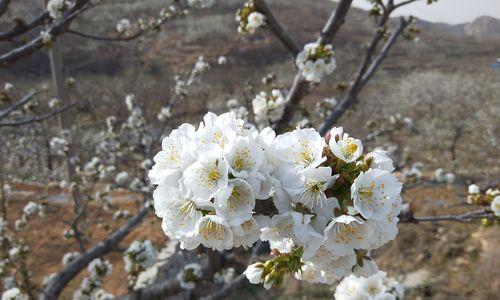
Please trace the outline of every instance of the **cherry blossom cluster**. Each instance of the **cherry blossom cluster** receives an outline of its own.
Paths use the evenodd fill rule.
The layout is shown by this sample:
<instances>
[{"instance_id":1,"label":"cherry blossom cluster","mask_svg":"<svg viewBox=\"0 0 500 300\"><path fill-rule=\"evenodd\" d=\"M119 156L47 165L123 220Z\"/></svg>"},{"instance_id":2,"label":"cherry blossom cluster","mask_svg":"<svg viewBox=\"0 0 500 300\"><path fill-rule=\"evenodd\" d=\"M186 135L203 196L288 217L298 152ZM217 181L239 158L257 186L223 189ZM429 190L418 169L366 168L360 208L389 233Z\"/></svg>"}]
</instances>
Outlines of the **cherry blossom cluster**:
<instances>
[{"instance_id":1,"label":"cherry blossom cluster","mask_svg":"<svg viewBox=\"0 0 500 300\"><path fill-rule=\"evenodd\" d=\"M218 115L207 113L198 128L186 123L174 130L163 140L162 149L154 158L155 164L149 172L150 181L157 186L153 196L156 214L163 219L162 227L167 236L181 240L181 248L194 249L200 245L220 251L242 246L250 248L258 239L269 242L274 256L270 261L251 265L246 273L251 283L263 283L267 288L281 283L285 273L295 274L297 278L313 282L330 283L352 273L369 276L379 270L368 254L369 250L378 248L396 237L398 216L402 208L401 191L402 185L391 172L395 169L392 160L380 149L364 154L361 141L351 137L340 128L332 129L325 140L315 129L299 129L276 136L271 128L259 130L246 127L244 121L236 118L232 113ZM255 205L260 203L270 203L264 212Z\"/></svg>"},{"instance_id":2,"label":"cherry blossom cluster","mask_svg":"<svg viewBox=\"0 0 500 300\"><path fill-rule=\"evenodd\" d=\"M244 4L244 7L238 10L236 16L236 21L239 22L238 31L240 33L247 33L254 34L257 28L265 26L266 18L263 14L257 11L252 0Z\"/></svg>"},{"instance_id":3,"label":"cherry blossom cluster","mask_svg":"<svg viewBox=\"0 0 500 300\"><path fill-rule=\"evenodd\" d=\"M481 192L481 190L479 186L475 184L471 184L468 188L468 192L469 194L467 198L467 202L471 204L479 205L484 206L489 206L495 215L495 216L500 217L500 190L491 188L485 192Z\"/></svg>"},{"instance_id":4,"label":"cherry blossom cluster","mask_svg":"<svg viewBox=\"0 0 500 300\"><path fill-rule=\"evenodd\" d=\"M256 95L252 101L252 107L255 117L255 121L258 125L263 127L268 126L273 123L281 119L284 113L285 107L287 102L282 92L278 89L273 89L270 94L263 91Z\"/></svg>"},{"instance_id":5,"label":"cherry blossom cluster","mask_svg":"<svg viewBox=\"0 0 500 300\"><path fill-rule=\"evenodd\" d=\"M102 281L105 276L109 275L112 271L112 266L109 261L96 258L87 266L88 271L90 275L84 278L79 288L74 292L73 296L73 300L101 299L106 299L113 298L113 296L105 292L102 287L103 285Z\"/></svg>"},{"instance_id":6,"label":"cherry blossom cluster","mask_svg":"<svg viewBox=\"0 0 500 300\"><path fill-rule=\"evenodd\" d=\"M296 66L299 68L304 79L308 81L317 83L321 81L324 76L333 73L336 67L336 62L333 56L332 46L318 43L309 43L304 46L304 49L296 56Z\"/></svg>"},{"instance_id":7,"label":"cherry blossom cluster","mask_svg":"<svg viewBox=\"0 0 500 300\"><path fill-rule=\"evenodd\" d=\"M2 294L2 300L27 300L29 299L28 295L22 293L20 289L16 287L5 290Z\"/></svg>"},{"instance_id":8,"label":"cherry blossom cluster","mask_svg":"<svg viewBox=\"0 0 500 300\"><path fill-rule=\"evenodd\" d=\"M176 278L179 282L180 285L182 289L188 290L192 290L196 287L196 283L201 279L203 274L201 266L197 263L191 263L185 265L181 272L177 274Z\"/></svg>"},{"instance_id":9,"label":"cherry blossom cluster","mask_svg":"<svg viewBox=\"0 0 500 300\"><path fill-rule=\"evenodd\" d=\"M65 0L49 0L47 4L47 10L49 14L52 19L58 19L62 17L63 12L67 9L72 6L72 2Z\"/></svg>"},{"instance_id":10,"label":"cherry blossom cluster","mask_svg":"<svg viewBox=\"0 0 500 300\"><path fill-rule=\"evenodd\" d=\"M149 177L152 183L158 186L153 195L156 214L163 219L163 229L167 235L180 240L182 248L193 249L200 245L220 251L242 246L249 247L259 239L262 216L253 216L256 200L269 198L271 190L270 172L272 167L265 160L265 150L274 138L274 131L268 128L261 131L244 127L244 120L236 119L233 113L226 113L219 116L208 112L197 129L190 124L184 124L174 130L162 141L162 149L154 158L155 164L149 172Z\"/></svg>"},{"instance_id":11,"label":"cherry blossom cluster","mask_svg":"<svg viewBox=\"0 0 500 300\"><path fill-rule=\"evenodd\" d=\"M300 250L301 268L292 270L297 278L312 282L331 283L349 274L354 270L362 274L370 274L377 271L375 263L367 254L368 250L377 248L396 237L398 216L403 206L400 194L402 186L391 172L394 170L393 163L383 150L376 150L363 156L363 147L361 141L351 137L340 128L333 128L325 141L315 129L299 129L280 135L272 142L267 151L267 158L274 167L272 178L274 190L273 200L278 213L273 216L269 225L261 229L260 239L269 242L278 259L282 256ZM269 287L280 283L284 275L281 268L277 268L267 262L261 265L262 273L258 281Z\"/></svg>"},{"instance_id":12,"label":"cherry blossom cluster","mask_svg":"<svg viewBox=\"0 0 500 300\"><path fill-rule=\"evenodd\" d=\"M388 278L385 272L380 271L377 273L368 277L358 277L354 275L351 275L343 279L337 287L335 293L335 300L345 300L364 299L368 300L375 299L385 299L400 300L404 299L404 287L398 282L392 278Z\"/></svg>"},{"instance_id":13,"label":"cherry blossom cluster","mask_svg":"<svg viewBox=\"0 0 500 300\"><path fill-rule=\"evenodd\" d=\"M141 272L153 266L156 262L158 254L157 251L152 244L150 240L143 241L133 241L127 249L124 254L125 270L133 276L137 276Z\"/></svg>"}]
</instances>

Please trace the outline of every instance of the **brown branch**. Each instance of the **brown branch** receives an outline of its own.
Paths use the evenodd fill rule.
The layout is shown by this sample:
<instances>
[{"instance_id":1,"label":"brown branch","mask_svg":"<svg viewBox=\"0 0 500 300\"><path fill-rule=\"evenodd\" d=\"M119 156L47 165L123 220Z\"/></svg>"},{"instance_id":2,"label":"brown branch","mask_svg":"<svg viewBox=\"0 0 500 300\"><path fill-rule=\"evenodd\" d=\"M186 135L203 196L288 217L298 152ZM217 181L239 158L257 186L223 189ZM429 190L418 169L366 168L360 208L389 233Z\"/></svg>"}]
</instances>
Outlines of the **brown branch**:
<instances>
[{"instance_id":1,"label":"brown branch","mask_svg":"<svg viewBox=\"0 0 500 300\"><path fill-rule=\"evenodd\" d=\"M378 56L374 59L372 63L370 64L371 59L375 52L378 44L383 38L385 30L380 29L375 33L369 46L366 52L365 57L358 70L356 78L347 94L334 109L327 119L323 122L319 128L320 135L324 135L347 110L350 106L356 102L358 94L374 74L382 62L387 56L389 51L396 41L399 36L409 24L402 16L398 26L391 35L381 50ZM387 20L383 20L383 26L388 21L388 15Z\"/></svg>"},{"instance_id":2,"label":"brown branch","mask_svg":"<svg viewBox=\"0 0 500 300\"><path fill-rule=\"evenodd\" d=\"M77 0L73 6L66 12L64 14L61 19L56 21L45 30L54 37L55 37L64 33L67 32L69 26L76 17L90 7L91 7L90 0ZM39 50L45 46L43 39L44 38L40 35L29 42L22 46L15 48L4 54L0 55L0 66L6 66L13 63L22 58L31 55Z\"/></svg>"},{"instance_id":3,"label":"brown branch","mask_svg":"<svg viewBox=\"0 0 500 300\"><path fill-rule=\"evenodd\" d=\"M47 285L40 298L42 300L56 300L60 294L70 281L80 273L93 259L101 257L111 251L136 227L142 222L149 212L149 207L144 207L132 218L125 223L124 225L114 232L106 239L96 245L83 255L73 261L61 270Z\"/></svg>"},{"instance_id":4,"label":"brown branch","mask_svg":"<svg viewBox=\"0 0 500 300\"><path fill-rule=\"evenodd\" d=\"M45 11L31 20L27 24L22 20L15 20L16 25L10 29L2 32L0 32L0 41L5 41L10 40L29 31L34 28L43 25L45 21L49 19L49 12Z\"/></svg>"},{"instance_id":5,"label":"brown branch","mask_svg":"<svg viewBox=\"0 0 500 300\"><path fill-rule=\"evenodd\" d=\"M211 300L224 299L236 289L240 287L245 284L247 280L246 275L242 273L234 279L229 283L217 291L212 294L205 297L200 298L200 300ZM251 255L247 264L248 265L252 264L257 260L260 250L264 244L263 242L259 241L254 245Z\"/></svg>"},{"instance_id":6,"label":"brown branch","mask_svg":"<svg viewBox=\"0 0 500 300\"><path fill-rule=\"evenodd\" d=\"M295 112L299 106L301 99L308 93L309 83L303 79L299 70L295 78L292 87L286 96L287 102L283 116L275 125L275 129L279 132L286 130L293 117ZM317 41L319 43L331 43L345 20L345 18L352 4L352 0L342 0L332 12L324 27L321 32L321 34Z\"/></svg>"},{"instance_id":7,"label":"brown branch","mask_svg":"<svg viewBox=\"0 0 500 300\"><path fill-rule=\"evenodd\" d=\"M294 57L301 51L300 47L291 36L279 23L272 12L269 8L265 0L254 0L254 5L257 10L258 11L266 16L266 25L270 30L277 38L290 52Z\"/></svg>"},{"instance_id":8,"label":"brown branch","mask_svg":"<svg viewBox=\"0 0 500 300\"><path fill-rule=\"evenodd\" d=\"M406 211L402 212L399 216L400 220L399 223L412 223L431 222L448 221L465 222L469 222L473 220L486 218L491 219L496 219L495 215L488 209L483 209L459 214L451 214L431 216L414 216L411 211Z\"/></svg>"},{"instance_id":9,"label":"brown branch","mask_svg":"<svg viewBox=\"0 0 500 300\"><path fill-rule=\"evenodd\" d=\"M33 116L33 117L22 120L10 121L0 123L0 127L5 126L16 126L25 125L30 123L34 123L38 122L43 121L68 110L77 105L77 103L73 103L69 105L58 109L46 114Z\"/></svg>"},{"instance_id":10,"label":"brown branch","mask_svg":"<svg viewBox=\"0 0 500 300\"><path fill-rule=\"evenodd\" d=\"M7 108L1 111L0 112L0 119L1 119L8 116L11 113L17 109L21 107L30 101L37 93L36 91L33 91L26 95L18 101Z\"/></svg>"},{"instance_id":11,"label":"brown branch","mask_svg":"<svg viewBox=\"0 0 500 300\"><path fill-rule=\"evenodd\" d=\"M68 33L82 37L99 41L121 42L130 41L137 38L141 36L146 32L144 31L139 31L135 33L132 35L124 37L120 36L116 37L110 37L98 36L80 32L78 31L72 30L68 30Z\"/></svg>"},{"instance_id":12,"label":"brown branch","mask_svg":"<svg viewBox=\"0 0 500 300\"><path fill-rule=\"evenodd\" d=\"M317 42L323 44L328 44L332 42L335 36L345 21L346 16L352 4L352 0L344 0L340 1L335 10L330 16L327 22L321 32L321 35Z\"/></svg>"}]
</instances>

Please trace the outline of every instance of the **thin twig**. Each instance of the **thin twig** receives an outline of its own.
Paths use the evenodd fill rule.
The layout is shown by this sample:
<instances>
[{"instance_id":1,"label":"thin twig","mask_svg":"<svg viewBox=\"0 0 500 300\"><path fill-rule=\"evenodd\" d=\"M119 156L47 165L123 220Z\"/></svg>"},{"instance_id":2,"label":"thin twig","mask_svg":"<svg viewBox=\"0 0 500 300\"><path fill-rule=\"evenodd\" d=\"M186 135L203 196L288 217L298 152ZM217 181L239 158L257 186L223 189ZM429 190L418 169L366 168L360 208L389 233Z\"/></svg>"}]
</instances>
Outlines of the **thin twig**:
<instances>
[{"instance_id":1,"label":"thin twig","mask_svg":"<svg viewBox=\"0 0 500 300\"><path fill-rule=\"evenodd\" d=\"M242 273L229 283L222 288L212 294L205 297L200 298L200 300L211 300L224 299L232 292L236 289L240 287L247 281L246 275ZM258 257L258 254L262 245L263 245L262 241L259 241L254 245L252 253L250 257L247 265L254 263Z\"/></svg>"},{"instance_id":2,"label":"thin twig","mask_svg":"<svg viewBox=\"0 0 500 300\"><path fill-rule=\"evenodd\" d=\"M21 107L30 101L37 93L36 91L33 91L26 95L18 101L10 106L4 110L0 111L0 119L1 119L7 116L12 112Z\"/></svg>"},{"instance_id":3,"label":"thin twig","mask_svg":"<svg viewBox=\"0 0 500 300\"><path fill-rule=\"evenodd\" d=\"M61 113L74 107L78 104L77 103L73 103L69 105L58 109L46 114L33 116L33 117L22 120L4 122L0 123L0 127L5 126L18 126L43 121Z\"/></svg>"},{"instance_id":4,"label":"thin twig","mask_svg":"<svg viewBox=\"0 0 500 300\"><path fill-rule=\"evenodd\" d=\"M366 52L365 57L359 68L356 79L347 94L334 109L327 119L323 122L319 128L320 135L324 135L347 110L350 106L356 102L357 96L362 89L371 78L387 55L389 51L396 41L399 36L409 24L402 16L398 26L394 31L389 38L378 55L370 65L371 58L376 50L378 44L383 37L384 31L380 29L375 33L369 46ZM388 19L388 16L386 21L382 23L384 26Z\"/></svg>"},{"instance_id":5,"label":"thin twig","mask_svg":"<svg viewBox=\"0 0 500 300\"><path fill-rule=\"evenodd\" d=\"M94 35L85 33L70 29L70 30L66 31L71 34L86 38L100 41L121 42L129 41L137 38L141 36L146 31L139 31L133 34L134 35L126 36L110 37L98 36Z\"/></svg>"},{"instance_id":6,"label":"thin twig","mask_svg":"<svg viewBox=\"0 0 500 300\"><path fill-rule=\"evenodd\" d=\"M40 14L27 23L21 20L16 20L16 25L10 29L2 32L0 32L0 41L7 41L12 39L27 32L36 27L43 25L45 21L49 19L49 12L45 11Z\"/></svg>"},{"instance_id":7,"label":"thin twig","mask_svg":"<svg viewBox=\"0 0 500 300\"><path fill-rule=\"evenodd\" d=\"M412 223L431 222L448 221L465 222L469 222L473 220L486 218L490 219L494 219L495 215L488 209L483 209L459 214L451 214L431 216L414 216L411 211L405 211L401 213L399 217L400 219L399 223Z\"/></svg>"}]
</instances>

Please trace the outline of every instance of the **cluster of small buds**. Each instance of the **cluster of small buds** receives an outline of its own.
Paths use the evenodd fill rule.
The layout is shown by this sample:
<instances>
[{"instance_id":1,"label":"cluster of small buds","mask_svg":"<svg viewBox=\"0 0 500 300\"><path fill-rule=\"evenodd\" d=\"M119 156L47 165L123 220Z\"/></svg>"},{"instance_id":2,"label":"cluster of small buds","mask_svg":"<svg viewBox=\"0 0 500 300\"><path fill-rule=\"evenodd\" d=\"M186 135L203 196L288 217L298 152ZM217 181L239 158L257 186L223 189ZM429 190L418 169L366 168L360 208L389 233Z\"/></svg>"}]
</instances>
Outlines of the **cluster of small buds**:
<instances>
[{"instance_id":1,"label":"cluster of small buds","mask_svg":"<svg viewBox=\"0 0 500 300\"><path fill-rule=\"evenodd\" d=\"M379 271L379 272L368 277L358 277L354 275L351 275L343 279L337 287L335 293L334 298L337 300L356 300L354 299L378 300L385 299L400 300L404 300L404 286L392 278L388 278L386 272Z\"/></svg>"},{"instance_id":2,"label":"cluster of small buds","mask_svg":"<svg viewBox=\"0 0 500 300\"><path fill-rule=\"evenodd\" d=\"M438 168L437 170L436 168L434 175L434 179L439 183L446 183L450 184L454 183L456 178L455 174L451 173L452 172L447 172L443 169L442 168Z\"/></svg>"},{"instance_id":3,"label":"cluster of small buds","mask_svg":"<svg viewBox=\"0 0 500 300\"><path fill-rule=\"evenodd\" d=\"M237 99L232 99L228 100L226 105L227 105L228 110L233 113L237 117L235 118L241 119L247 121L249 112L248 113L248 109L246 107L239 104Z\"/></svg>"},{"instance_id":4,"label":"cluster of small buds","mask_svg":"<svg viewBox=\"0 0 500 300\"><path fill-rule=\"evenodd\" d=\"M487 192L482 193L478 185L472 183L468 188L468 192L469 194L467 198L467 203L484 206L489 206L493 212L497 217L500 216L500 190L491 188L486 191Z\"/></svg>"},{"instance_id":5,"label":"cluster of small buds","mask_svg":"<svg viewBox=\"0 0 500 300\"><path fill-rule=\"evenodd\" d=\"M326 98L316 103L315 113L321 118L325 118L326 117L331 113L333 109L337 104L337 100L334 98Z\"/></svg>"},{"instance_id":6,"label":"cluster of small buds","mask_svg":"<svg viewBox=\"0 0 500 300\"><path fill-rule=\"evenodd\" d=\"M192 77L202 74L205 72L210 68L210 64L205 60L203 56L199 56L193 68L192 73ZM189 86L192 82L191 83L188 79L188 84Z\"/></svg>"},{"instance_id":7,"label":"cluster of small buds","mask_svg":"<svg viewBox=\"0 0 500 300\"><path fill-rule=\"evenodd\" d=\"M49 143L51 151L52 151L56 154L61 156L65 156L68 149L69 142L65 139L60 137L53 137L50 141Z\"/></svg>"},{"instance_id":8,"label":"cluster of small buds","mask_svg":"<svg viewBox=\"0 0 500 300\"><path fill-rule=\"evenodd\" d=\"M336 62L333 55L332 45L325 45L317 43L309 43L304 46L304 49L296 56L296 64L305 80L317 83L321 81L324 77L326 75L332 74L336 67Z\"/></svg>"},{"instance_id":9,"label":"cluster of small buds","mask_svg":"<svg viewBox=\"0 0 500 300\"><path fill-rule=\"evenodd\" d=\"M224 56L219 56L218 59L218 65L222 66L227 64L227 58Z\"/></svg>"},{"instance_id":10,"label":"cluster of small buds","mask_svg":"<svg viewBox=\"0 0 500 300\"><path fill-rule=\"evenodd\" d=\"M74 238L75 236L75 231L72 229L67 229L63 230L63 237L68 240Z\"/></svg>"},{"instance_id":11,"label":"cluster of small buds","mask_svg":"<svg viewBox=\"0 0 500 300\"><path fill-rule=\"evenodd\" d=\"M130 217L130 212L127 210L118 209L113 215L113 220L115 220L126 219Z\"/></svg>"},{"instance_id":12,"label":"cluster of small buds","mask_svg":"<svg viewBox=\"0 0 500 300\"><path fill-rule=\"evenodd\" d=\"M121 19L117 22L116 27L117 32L121 34L125 34L129 33L132 28L131 20L123 18L125 19Z\"/></svg>"},{"instance_id":13,"label":"cluster of small buds","mask_svg":"<svg viewBox=\"0 0 500 300\"><path fill-rule=\"evenodd\" d=\"M236 272L234 268L230 267L231 268L226 268L219 271L214 274L214 283L220 284L224 284L224 285L229 283L235 278L236 274Z\"/></svg>"},{"instance_id":14,"label":"cluster of small buds","mask_svg":"<svg viewBox=\"0 0 500 300\"><path fill-rule=\"evenodd\" d=\"M389 116L389 120L390 124L391 124L398 127L406 127L411 128L413 125L413 120L409 117L405 117L399 113L394 114Z\"/></svg>"},{"instance_id":15,"label":"cluster of small buds","mask_svg":"<svg viewBox=\"0 0 500 300\"><path fill-rule=\"evenodd\" d=\"M404 170L403 175L405 183L406 182L415 182L420 181L423 175L423 164L420 162L416 162L412 164L412 166L408 169Z\"/></svg>"},{"instance_id":16,"label":"cluster of small buds","mask_svg":"<svg viewBox=\"0 0 500 300\"><path fill-rule=\"evenodd\" d=\"M162 107L160 110L160 111L157 116L157 118L158 120L163 122L170 118L171 116L171 111L170 107Z\"/></svg>"},{"instance_id":17,"label":"cluster of small buds","mask_svg":"<svg viewBox=\"0 0 500 300\"><path fill-rule=\"evenodd\" d=\"M53 35L49 32L51 31L46 30L42 30L40 33L40 35L42 39L42 43L45 45L49 45L51 44L53 40Z\"/></svg>"},{"instance_id":18,"label":"cluster of small buds","mask_svg":"<svg viewBox=\"0 0 500 300\"><path fill-rule=\"evenodd\" d=\"M109 275L112 271L112 266L108 261L104 261L99 258L95 258L87 267L88 271L90 275L82 280L80 287L74 292L73 296L73 300L103 299L108 299L112 297L112 295L106 293L102 288L102 281L105 276Z\"/></svg>"},{"instance_id":19,"label":"cluster of small buds","mask_svg":"<svg viewBox=\"0 0 500 300\"><path fill-rule=\"evenodd\" d=\"M196 283L201 280L203 273L200 265L196 263L191 263L186 265L185 265L181 272L177 274L177 277L176 277L180 284L181 288L185 289L186 290L192 290L196 287Z\"/></svg>"},{"instance_id":20,"label":"cluster of small buds","mask_svg":"<svg viewBox=\"0 0 500 300\"><path fill-rule=\"evenodd\" d=\"M263 128L281 119L284 113L287 101L282 92L277 89L273 89L270 94L263 91L256 95L252 102L252 107L255 117L255 122L259 128Z\"/></svg>"},{"instance_id":21,"label":"cluster of small buds","mask_svg":"<svg viewBox=\"0 0 500 300\"><path fill-rule=\"evenodd\" d=\"M262 284L266 289L270 289L271 287L280 285L283 281L286 273L294 274L295 273L299 274L302 273L302 268L304 264L300 261L303 254L303 248L298 248L285 255L283 255L274 249L273 252L277 257L264 263L260 262L255 263L248 266L244 273L251 284Z\"/></svg>"},{"instance_id":22,"label":"cluster of small buds","mask_svg":"<svg viewBox=\"0 0 500 300\"><path fill-rule=\"evenodd\" d=\"M8 289L3 292L1 300L28 300L29 298L27 294L22 293L20 289L16 287L15 287Z\"/></svg>"},{"instance_id":23,"label":"cluster of small buds","mask_svg":"<svg viewBox=\"0 0 500 300\"><path fill-rule=\"evenodd\" d=\"M158 254L156 250L149 239L144 241L136 241L132 242L125 252L124 255L125 269L130 276L135 279L142 272L153 266L156 262Z\"/></svg>"},{"instance_id":24,"label":"cluster of small buds","mask_svg":"<svg viewBox=\"0 0 500 300\"><path fill-rule=\"evenodd\" d=\"M8 253L10 261L14 262L15 261L22 259L23 259L27 256L30 251L30 248L26 245L22 244L18 244L20 245L14 246L10 249Z\"/></svg>"},{"instance_id":25,"label":"cluster of small buds","mask_svg":"<svg viewBox=\"0 0 500 300\"><path fill-rule=\"evenodd\" d=\"M49 100L48 105L50 109L54 109L58 107L59 107L60 103L60 100L57 98L53 98Z\"/></svg>"},{"instance_id":26,"label":"cluster of small buds","mask_svg":"<svg viewBox=\"0 0 500 300\"><path fill-rule=\"evenodd\" d=\"M64 0L49 0L47 4L47 10L49 14L52 19L56 20L61 18L64 11L70 7L71 7L72 3L70 1Z\"/></svg>"},{"instance_id":27,"label":"cluster of small buds","mask_svg":"<svg viewBox=\"0 0 500 300\"><path fill-rule=\"evenodd\" d=\"M125 171L121 171L123 172L119 172L115 177L115 183L119 185L124 185L127 181L129 178L129 174Z\"/></svg>"},{"instance_id":28,"label":"cluster of small buds","mask_svg":"<svg viewBox=\"0 0 500 300\"><path fill-rule=\"evenodd\" d=\"M76 259L80 257L81 254L78 252L69 252L65 254L64 255L61 262L63 267L67 266L68 264L72 262Z\"/></svg>"},{"instance_id":29,"label":"cluster of small buds","mask_svg":"<svg viewBox=\"0 0 500 300\"><path fill-rule=\"evenodd\" d=\"M4 85L4 92L7 93L12 93L14 90L14 85L12 83L8 82L7 81Z\"/></svg>"},{"instance_id":30,"label":"cluster of small buds","mask_svg":"<svg viewBox=\"0 0 500 300\"><path fill-rule=\"evenodd\" d=\"M21 217L14 222L14 229L17 231L23 230L23 229L27 228L28 220L36 214L38 213L38 215L42 218L46 216L47 212L47 203L37 204L33 202L29 202L23 209L23 213L22 213Z\"/></svg>"},{"instance_id":31,"label":"cluster of small buds","mask_svg":"<svg viewBox=\"0 0 500 300\"><path fill-rule=\"evenodd\" d=\"M254 34L257 28L265 26L266 21L266 17L255 8L253 1L249 1L244 4L244 7L238 10L236 16L236 21L239 22L238 31L240 33L247 33Z\"/></svg>"}]
</instances>

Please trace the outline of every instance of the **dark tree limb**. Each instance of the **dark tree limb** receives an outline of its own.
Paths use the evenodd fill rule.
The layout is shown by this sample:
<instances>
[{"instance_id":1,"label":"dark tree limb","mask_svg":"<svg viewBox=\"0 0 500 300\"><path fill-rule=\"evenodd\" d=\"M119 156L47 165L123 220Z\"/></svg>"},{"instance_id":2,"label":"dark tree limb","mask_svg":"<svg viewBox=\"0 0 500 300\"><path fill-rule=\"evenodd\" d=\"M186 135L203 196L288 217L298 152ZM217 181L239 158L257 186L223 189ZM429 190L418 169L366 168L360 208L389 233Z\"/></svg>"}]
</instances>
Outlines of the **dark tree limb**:
<instances>
[{"instance_id":1,"label":"dark tree limb","mask_svg":"<svg viewBox=\"0 0 500 300\"><path fill-rule=\"evenodd\" d=\"M34 123L46 120L66 111L76 106L78 104L76 103L72 103L72 104L42 115L36 115L32 117L25 119L22 120L8 121L0 123L0 127L5 126L17 126L24 125L32 123Z\"/></svg>"},{"instance_id":2,"label":"dark tree limb","mask_svg":"<svg viewBox=\"0 0 500 300\"><path fill-rule=\"evenodd\" d=\"M294 57L301 51L300 47L287 31L281 26L268 6L265 0L254 0L254 5L257 10L258 11L266 16L266 25L270 30L277 38L289 51Z\"/></svg>"},{"instance_id":3,"label":"dark tree limb","mask_svg":"<svg viewBox=\"0 0 500 300\"><path fill-rule=\"evenodd\" d=\"M292 87L288 93L286 98L288 102L287 102L283 116L275 125L275 129L279 132L286 130L286 129L293 118L295 112L299 106L301 100L308 92L310 84L303 79L299 71L295 77ZM352 0L341 0L331 14L321 32L321 34L317 41L319 43L325 44L326 43L331 43L343 24L346 16L352 4Z\"/></svg>"},{"instance_id":4,"label":"dark tree limb","mask_svg":"<svg viewBox=\"0 0 500 300\"><path fill-rule=\"evenodd\" d=\"M16 37L21 35L39 26L44 25L45 21L49 19L49 13L46 11L37 16L27 23L21 20L16 20L16 25L10 29L2 32L0 32L0 41L4 41L11 40Z\"/></svg>"},{"instance_id":5,"label":"dark tree limb","mask_svg":"<svg viewBox=\"0 0 500 300\"><path fill-rule=\"evenodd\" d=\"M135 228L141 223L150 211L149 207L144 207L133 217L127 221L124 225L114 232L107 238L96 245L81 256L73 261L61 270L47 285L45 289L44 289L40 298L42 300L56 300L60 294L69 282L81 272L93 259L101 257L111 251Z\"/></svg>"},{"instance_id":6,"label":"dark tree limb","mask_svg":"<svg viewBox=\"0 0 500 300\"><path fill-rule=\"evenodd\" d=\"M32 100L32 98L38 93L35 91L33 91L28 94L15 103L11 105L7 108L1 111L0 112L0 119L1 119L8 116L9 114L18 109L27 103Z\"/></svg>"},{"instance_id":7,"label":"dark tree limb","mask_svg":"<svg viewBox=\"0 0 500 300\"><path fill-rule=\"evenodd\" d=\"M115 42L124 42L133 40L141 36L142 36L145 31L139 31L129 36L122 37L124 36L112 37L98 36L81 32L73 30L68 30L68 33L89 39L100 41Z\"/></svg>"},{"instance_id":8,"label":"dark tree limb","mask_svg":"<svg viewBox=\"0 0 500 300\"><path fill-rule=\"evenodd\" d=\"M433 222L446 221L465 222L469 222L474 220L486 218L489 219L496 219L495 215L488 209L482 209L474 211L458 214L451 214L431 216L416 216L410 211L403 211L399 216L400 220L399 223L412 223Z\"/></svg>"},{"instance_id":9,"label":"dark tree limb","mask_svg":"<svg viewBox=\"0 0 500 300\"><path fill-rule=\"evenodd\" d=\"M77 0L73 6L58 20L53 21L54 23L47 27L46 31L55 38L68 30L69 26L77 16L84 12L87 8L91 7L90 0ZM39 35L24 45L13 49L6 53L0 55L0 66L6 66L15 62L20 59L33 54L45 46L42 35Z\"/></svg>"},{"instance_id":10,"label":"dark tree limb","mask_svg":"<svg viewBox=\"0 0 500 300\"><path fill-rule=\"evenodd\" d=\"M352 0L344 0L339 2L335 10L330 16L321 32L320 39L319 37L318 43L324 44L328 44L332 42L335 36L345 21L346 16L352 4Z\"/></svg>"},{"instance_id":11,"label":"dark tree limb","mask_svg":"<svg viewBox=\"0 0 500 300\"><path fill-rule=\"evenodd\" d=\"M402 16L398 26L391 35L381 50L378 56L370 63L371 59L375 52L378 44L383 38L385 31L380 29L375 33L369 46L366 52L365 57L358 70L356 78L347 94L340 102L319 128L320 135L324 135L347 110L350 106L356 102L357 96L362 89L371 78L387 55L389 51L396 41L398 37L402 34L405 28L410 24ZM385 19L384 26L387 21Z\"/></svg>"}]
</instances>

